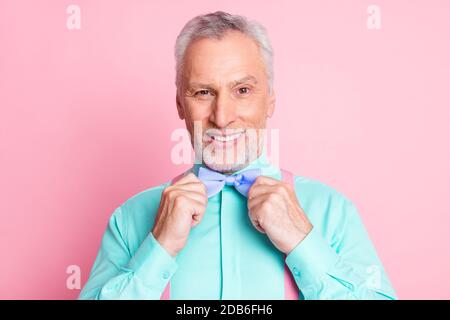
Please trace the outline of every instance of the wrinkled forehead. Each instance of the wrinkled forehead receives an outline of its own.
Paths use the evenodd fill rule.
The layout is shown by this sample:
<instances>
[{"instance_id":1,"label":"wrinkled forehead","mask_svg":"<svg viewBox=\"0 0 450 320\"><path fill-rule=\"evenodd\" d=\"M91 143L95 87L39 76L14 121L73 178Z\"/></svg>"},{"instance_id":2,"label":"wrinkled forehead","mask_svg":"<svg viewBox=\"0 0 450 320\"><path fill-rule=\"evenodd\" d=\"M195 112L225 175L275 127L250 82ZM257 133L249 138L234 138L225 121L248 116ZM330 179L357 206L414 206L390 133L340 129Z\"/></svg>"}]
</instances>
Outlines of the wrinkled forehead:
<instances>
[{"instance_id":1,"label":"wrinkled forehead","mask_svg":"<svg viewBox=\"0 0 450 320\"><path fill-rule=\"evenodd\" d=\"M264 62L258 46L251 38L240 32L233 31L228 33L221 39L207 38L196 40L188 46L184 59L182 76L186 85L191 82L202 83L209 83L219 85L224 85L249 76L254 77L258 83L263 83L267 82Z\"/></svg>"}]
</instances>

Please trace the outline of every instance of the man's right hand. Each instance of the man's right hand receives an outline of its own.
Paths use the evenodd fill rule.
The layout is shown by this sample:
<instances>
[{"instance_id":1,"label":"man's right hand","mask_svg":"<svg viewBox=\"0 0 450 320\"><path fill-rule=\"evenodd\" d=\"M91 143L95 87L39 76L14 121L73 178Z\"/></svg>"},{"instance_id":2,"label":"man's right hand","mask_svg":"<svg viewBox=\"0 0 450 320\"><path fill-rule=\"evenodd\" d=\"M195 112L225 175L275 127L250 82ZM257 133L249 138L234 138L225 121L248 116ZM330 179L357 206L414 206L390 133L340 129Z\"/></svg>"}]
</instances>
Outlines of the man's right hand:
<instances>
[{"instance_id":1,"label":"man's right hand","mask_svg":"<svg viewBox=\"0 0 450 320\"><path fill-rule=\"evenodd\" d=\"M189 173L164 190L161 199L155 223L152 230L153 235L158 242L174 257L185 246L191 227L196 226L202 219L206 209L207 202L206 187L193 173Z\"/></svg>"}]
</instances>

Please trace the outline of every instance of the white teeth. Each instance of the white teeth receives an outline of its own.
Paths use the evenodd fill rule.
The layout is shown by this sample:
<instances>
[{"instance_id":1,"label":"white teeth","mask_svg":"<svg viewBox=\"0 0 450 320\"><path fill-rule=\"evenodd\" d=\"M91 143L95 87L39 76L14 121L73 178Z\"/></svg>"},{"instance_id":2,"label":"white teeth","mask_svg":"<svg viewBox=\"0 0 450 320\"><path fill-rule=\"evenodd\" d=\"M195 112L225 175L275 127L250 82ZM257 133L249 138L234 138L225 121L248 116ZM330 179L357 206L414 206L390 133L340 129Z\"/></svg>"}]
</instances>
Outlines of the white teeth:
<instances>
[{"instance_id":1,"label":"white teeth","mask_svg":"<svg viewBox=\"0 0 450 320\"><path fill-rule=\"evenodd\" d=\"M236 139L243 133L236 133L238 134L234 134L226 136L213 136L214 140L216 140L222 142L228 142Z\"/></svg>"}]
</instances>

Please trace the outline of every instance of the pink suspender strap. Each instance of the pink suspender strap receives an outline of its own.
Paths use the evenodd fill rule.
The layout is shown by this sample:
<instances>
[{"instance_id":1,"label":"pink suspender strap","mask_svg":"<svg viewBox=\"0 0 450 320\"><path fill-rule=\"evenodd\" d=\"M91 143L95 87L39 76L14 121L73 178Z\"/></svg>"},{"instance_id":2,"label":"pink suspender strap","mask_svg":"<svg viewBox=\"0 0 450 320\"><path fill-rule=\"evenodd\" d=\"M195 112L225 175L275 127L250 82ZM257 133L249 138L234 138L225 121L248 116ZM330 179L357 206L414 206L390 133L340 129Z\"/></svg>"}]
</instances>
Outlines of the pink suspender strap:
<instances>
[{"instance_id":1,"label":"pink suspender strap","mask_svg":"<svg viewBox=\"0 0 450 320\"><path fill-rule=\"evenodd\" d=\"M161 300L170 300L170 281L169 281L166 286L166 287L163 292L161 296Z\"/></svg>"},{"instance_id":2,"label":"pink suspender strap","mask_svg":"<svg viewBox=\"0 0 450 320\"><path fill-rule=\"evenodd\" d=\"M285 300L298 300L299 296L299 291L297 287L296 283L290 270L286 263L284 263L284 274L285 296ZM295 183L294 176L291 172L281 169L282 180L285 182L290 184L294 189L295 191Z\"/></svg>"},{"instance_id":3,"label":"pink suspender strap","mask_svg":"<svg viewBox=\"0 0 450 320\"><path fill-rule=\"evenodd\" d=\"M296 284L292 274L285 262L284 267L284 278L285 300L298 300L299 292ZM287 183L291 184L295 190L294 176L291 172L281 169L282 180ZM161 300L170 300L170 280L166 287L161 296ZM180 175L172 179L172 184L173 183L180 179L183 175Z\"/></svg>"}]
</instances>

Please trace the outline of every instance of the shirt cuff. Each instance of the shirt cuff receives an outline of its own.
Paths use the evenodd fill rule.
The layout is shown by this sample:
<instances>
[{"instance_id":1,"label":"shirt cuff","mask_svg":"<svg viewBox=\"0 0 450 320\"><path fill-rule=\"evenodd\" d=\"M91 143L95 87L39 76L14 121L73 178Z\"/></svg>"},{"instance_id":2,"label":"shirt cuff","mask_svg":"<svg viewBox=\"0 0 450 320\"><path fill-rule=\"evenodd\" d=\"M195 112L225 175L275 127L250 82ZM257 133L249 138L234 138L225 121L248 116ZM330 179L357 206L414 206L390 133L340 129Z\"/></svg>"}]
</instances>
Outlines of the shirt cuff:
<instances>
[{"instance_id":1,"label":"shirt cuff","mask_svg":"<svg viewBox=\"0 0 450 320\"><path fill-rule=\"evenodd\" d=\"M337 254L321 236L314 226L309 234L287 255L285 261L292 273L299 289L310 287L313 287L337 262L339 258Z\"/></svg>"},{"instance_id":2,"label":"shirt cuff","mask_svg":"<svg viewBox=\"0 0 450 320\"><path fill-rule=\"evenodd\" d=\"M151 232L150 232L129 262L128 266L141 281L147 286L159 289L162 293L170 279L177 269L177 264L175 258L170 255L159 243Z\"/></svg>"}]
</instances>

